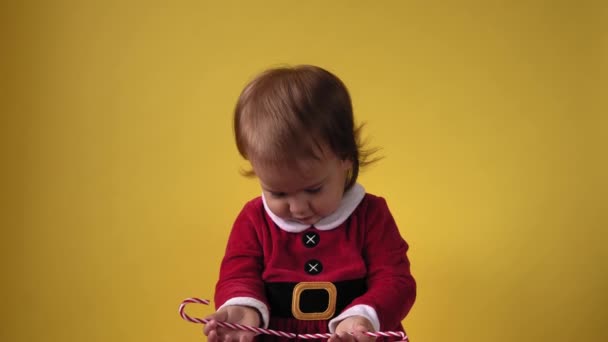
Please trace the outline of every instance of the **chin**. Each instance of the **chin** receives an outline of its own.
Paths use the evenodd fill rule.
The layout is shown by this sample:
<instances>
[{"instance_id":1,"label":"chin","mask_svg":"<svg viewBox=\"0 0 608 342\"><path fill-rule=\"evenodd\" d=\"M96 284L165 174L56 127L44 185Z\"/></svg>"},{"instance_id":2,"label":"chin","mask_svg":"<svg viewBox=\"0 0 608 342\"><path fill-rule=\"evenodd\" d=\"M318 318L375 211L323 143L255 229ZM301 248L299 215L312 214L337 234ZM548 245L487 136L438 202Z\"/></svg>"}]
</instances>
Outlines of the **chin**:
<instances>
[{"instance_id":1,"label":"chin","mask_svg":"<svg viewBox=\"0 0 608 342\"><path fill-rule=\"evenodd\" d=\"M301 219L290 219L291 221L306 225L313 225L320 221L320 218L316 217L311 217L313 218Z\"/></svg>"}]
</instances>

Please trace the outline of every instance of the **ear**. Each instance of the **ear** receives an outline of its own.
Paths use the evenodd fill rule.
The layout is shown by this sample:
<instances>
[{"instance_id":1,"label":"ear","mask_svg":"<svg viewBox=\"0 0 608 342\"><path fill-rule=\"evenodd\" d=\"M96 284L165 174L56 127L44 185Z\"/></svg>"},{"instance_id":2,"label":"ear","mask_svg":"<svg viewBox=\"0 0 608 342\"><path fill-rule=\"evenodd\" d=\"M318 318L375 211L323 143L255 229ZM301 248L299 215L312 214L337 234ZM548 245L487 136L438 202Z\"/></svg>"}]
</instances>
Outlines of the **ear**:
<instances>
[{"instance_id":1,"label":"ear","mask_svg":"<svg viewBox=\"0 0 608 342\"><path fill-rule=\"evenodd\" d=\"M347 171L351 169L352 169L353 163L351 159L345 159L340 161L341 163L341 165L340 165L343 170L343 171Z\"/></svg>"}]
</instances>

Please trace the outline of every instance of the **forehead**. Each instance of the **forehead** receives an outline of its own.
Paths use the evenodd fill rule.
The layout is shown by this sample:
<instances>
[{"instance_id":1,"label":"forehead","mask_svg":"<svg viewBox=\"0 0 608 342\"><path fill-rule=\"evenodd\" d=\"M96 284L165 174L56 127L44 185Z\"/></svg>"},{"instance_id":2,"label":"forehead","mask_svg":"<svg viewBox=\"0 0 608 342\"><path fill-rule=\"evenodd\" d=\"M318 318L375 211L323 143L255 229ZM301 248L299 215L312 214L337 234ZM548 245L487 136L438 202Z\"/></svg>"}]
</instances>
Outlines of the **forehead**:
<instances>
[{"instance_id":1,"label":"forehead","mask_svg":"<svg viewBox=\"0 0 608 342\"><path fill-rule=\"evenodd\" d=\"M275 191L290 192L307 188L316 185L325 180L332 170L333 161L324 159L320 160L310 158L296 162L298 163L268 164L251 162L255 173L264 188Z\"/></svg>"}]
</instances>

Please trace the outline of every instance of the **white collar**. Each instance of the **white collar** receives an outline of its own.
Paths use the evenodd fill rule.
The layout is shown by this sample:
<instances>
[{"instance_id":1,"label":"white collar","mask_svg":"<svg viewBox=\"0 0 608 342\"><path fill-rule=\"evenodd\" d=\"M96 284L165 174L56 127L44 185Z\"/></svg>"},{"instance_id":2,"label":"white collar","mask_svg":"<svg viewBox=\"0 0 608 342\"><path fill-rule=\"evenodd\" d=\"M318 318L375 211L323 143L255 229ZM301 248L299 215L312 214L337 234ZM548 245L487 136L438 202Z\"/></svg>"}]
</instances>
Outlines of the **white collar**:
<instances>
[{"instance_id":1,"label":"white collar","mask_svg":"<svg viewBox=\"0 0 608 342\"><path fill-rule=\"evenodd\" d=\"M351 215L365 196L365 190L361 185L357 183L345 193L337 210L328 216L323 218L314 225L315 228L319 230L330 230L338 227ZM262 198L265 210L267 213L278 227L285 231L293 233L298 233L307 229L312 225L308 225L283 219L274 214L267 205L264 195L262 193Z\"/></svg>"}]
</instances>

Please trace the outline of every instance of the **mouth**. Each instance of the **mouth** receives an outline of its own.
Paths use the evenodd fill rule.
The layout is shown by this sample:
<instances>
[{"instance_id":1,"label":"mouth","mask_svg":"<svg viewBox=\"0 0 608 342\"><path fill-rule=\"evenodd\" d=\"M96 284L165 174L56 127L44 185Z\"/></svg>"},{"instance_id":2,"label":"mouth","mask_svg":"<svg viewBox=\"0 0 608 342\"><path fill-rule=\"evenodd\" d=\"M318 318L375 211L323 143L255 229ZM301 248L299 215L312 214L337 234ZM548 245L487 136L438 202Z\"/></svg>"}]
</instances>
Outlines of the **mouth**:
<instances>
[{"instance_id":1,"label":"mouth","mask_svg":"<svg viewBox=\"0 0 608 342\"><path fill-rule=\"evenodd\" d=\"M312 224L312 220L314 219L314 216L308 216L306 217L296 217L292 218L292 220L303 224Z\"/></svg>"}]
</instances>

